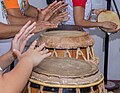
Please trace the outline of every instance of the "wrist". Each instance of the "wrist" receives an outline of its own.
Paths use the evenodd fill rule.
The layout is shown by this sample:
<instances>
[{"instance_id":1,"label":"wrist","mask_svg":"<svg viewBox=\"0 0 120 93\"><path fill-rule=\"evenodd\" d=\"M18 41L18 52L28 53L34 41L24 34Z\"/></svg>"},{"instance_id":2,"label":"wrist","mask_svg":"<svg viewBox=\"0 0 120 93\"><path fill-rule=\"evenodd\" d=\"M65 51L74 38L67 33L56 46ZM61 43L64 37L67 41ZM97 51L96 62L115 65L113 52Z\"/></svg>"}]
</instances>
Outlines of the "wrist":
<instances>
[{"instance_id":1,"label":"wrist","mask_svg":"<svg viewBox=\"0 0 120 93\"><path fill-rule=\"evenodd\" d=\"M14 61L17 57L11 49L9 52L12 56L12 57Z\"/></svg>"},{"instance_id":2,"label":"wrist","mask_svg":"<svg viewBox=\"0 0 120 93\"><path fill-rule=\"evenodd\" d=\"M98 26L101 27L103 27L103 23L102 22L98 22Z\"/></svg>"},{"instance_id":3,"label":"wrist","mask_svg":"<svg viewBox=\"0 0 120 93\"><path fill-rule=\"evenodd\" d=\"M18 61L22 62L26 62L32 65L33 68L34 66L33 61L28 57L23 57Z\"/></svg>"}]
</instances>

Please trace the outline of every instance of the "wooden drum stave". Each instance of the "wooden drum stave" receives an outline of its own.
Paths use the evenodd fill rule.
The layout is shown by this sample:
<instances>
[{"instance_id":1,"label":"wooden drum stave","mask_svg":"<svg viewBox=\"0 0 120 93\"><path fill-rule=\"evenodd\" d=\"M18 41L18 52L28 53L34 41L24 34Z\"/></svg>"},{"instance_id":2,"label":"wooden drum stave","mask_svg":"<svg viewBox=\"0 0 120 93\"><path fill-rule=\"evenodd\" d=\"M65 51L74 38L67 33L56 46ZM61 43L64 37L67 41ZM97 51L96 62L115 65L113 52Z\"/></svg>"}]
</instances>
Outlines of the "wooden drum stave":
<instances>
[{"instance_id":1,"label":"wooden drum stave","mask_svg":"<svg viewBox=\"0 0 120 93\"><path fill-rule=\"evenodd\" d=\"M68 93L63 91L63 90L67 88L68 89L75 89L75 92L73 93L107 93L107 91L105 89L103 79L104 79L102 74L101 74L96 66L96 65L91 62L85 61L81 61L77 59L69 58L68 58L51 57L42 61L39 65L40 66L35 67L33 71L29 81L33 83L37 84L41 86L38 92L36 93L50 93L50 91L44 92L44 87L57 88L58 88L58 91L56 92L51 92L54 93ZM86 92L84 92L84 88L85 89L89 90ZM31 93L30 88L29 86L29 93Z\"/></svg>"},{"instance_id":2,"label":"wooden drum stave","mask_svg":"<svg viewBox=\"0 0 120 93\"><path fill-rule=\"evenodd\" d=\"M94 42L93 38L88 35L88 33L81 31L77 31L73 30L73 31L66 30L62 31L64 30L59 31L61 30L57 31L52 31L43 33L38 41L38 47L41 43L45 43L46 44L46 48L48 48L51 53L52 51L52 56L59 57L60 57L74 58L82 60L89 61L89 60L97 64L98 64L98 56L97 58L94 52L94 49L93 48Z\"/></svg>"}]
</instances>

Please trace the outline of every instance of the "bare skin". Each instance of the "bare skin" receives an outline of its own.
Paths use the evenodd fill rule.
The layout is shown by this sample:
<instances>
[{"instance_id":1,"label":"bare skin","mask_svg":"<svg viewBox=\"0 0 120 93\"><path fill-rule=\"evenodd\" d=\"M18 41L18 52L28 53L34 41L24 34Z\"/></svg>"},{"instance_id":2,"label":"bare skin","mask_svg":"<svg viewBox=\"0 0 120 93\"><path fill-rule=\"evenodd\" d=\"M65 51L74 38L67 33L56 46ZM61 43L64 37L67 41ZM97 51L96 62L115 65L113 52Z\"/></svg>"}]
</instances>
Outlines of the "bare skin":
<instances>
[{"instance_id":1,"label":"bare skin","mask_svg":"<svg viewBox=\"0 0 120 93\"><path fill-rule=\"evenodd\" d=\"M43 49L45 45L46 44L43 44L40 46L36 48L35 47L35 46L37 42L35 40L26 52L22 53L22 51L27 41L30 37L34 35L33 33L32 33L36 26L35 26L36 24L34 23L31 25L30 26L31 22L28 22L15 37L13 40L12 47L12 48L9 53L8 51L9 56L4 55L4 57L2 56L0 57L0 67L4 68L3 69L7 67L11 62L10 63L8 62L13 60L7 60L10 59L14 59L13 57L13 53L19 60L19 62L18 63L12 71L11 69L11 71L4 74L3 74L1 70L0 73L0 89L1 93L21 93L21 92L26 84L31 73L34 66L36 66L45 58L51 55L52 54L47 51L49 50ZM2 61L4 62L1 63L1 61Z\"/></svg>"},{"instance_id":2,"label":"bare skin","mask_svg":"<svg viewBox=\"0 0 120 93\"><path fill-rule=\"evenodd\" d=\"M107 22L93 22L88 20L84 20L84 13L85 9L83 7L79 6L75 7L74 8L74 16L75 24L81 26L89 28L92 27L100 27L104 28L111 29L110 32L115 32L117 27L117 25L115 23L106 21ZM98 14L102 11L96 11L96 14Z\"/></svg>"},{"instance_id":3,"label":"bare skin","mask_svg":"<svg viewBox=\"0 0 120 93\"><path fill-rule=\"evenodd\" d=\"M32 19L30 20L35 21L38 23L41 21L45 21L54 22L52 23L58 22L55 24L57 24L65 20L65 19L69 19L65 17L68 17L68 11L66 14L66 11L62 12L63 15L61 16L57 16L57 17L56 19L55 15L61 15L61 12L58 11L61 11L67 8L67 4L63 4L63 1L56 2L56 1L54 2L47 7L42 10L40 9L38 9L30 5L29 4L28 2L26 9L24 17L21 13L20 9L16 8L6 10L8 11L8 18L11 24L20 24L25 24L28 20ZM12 20L11 16L17 17L15 18L17 19L13 18ZM22 23L21 22L21 17L23 21L22 22Z\"/></svg>"},{"instance_id":4,"label":"bare skin","mask_svg":"<svg viewBox=\"0 0 120 93\"><path fill-rule=\"evenodd\" d=\"M24 25L12 24L6 24L0 23L0 39L7 39L15 36L19 31L22 27ZM36 33L41 32L39 31L43 31L50 28L55 28L59 25L57 24L56 24L46 21L40 21L39 23L38 21L37 25L35 21L36 27L34 31ZM21 22L22 24L22 21Z\"/></svg>"}]
</instances>

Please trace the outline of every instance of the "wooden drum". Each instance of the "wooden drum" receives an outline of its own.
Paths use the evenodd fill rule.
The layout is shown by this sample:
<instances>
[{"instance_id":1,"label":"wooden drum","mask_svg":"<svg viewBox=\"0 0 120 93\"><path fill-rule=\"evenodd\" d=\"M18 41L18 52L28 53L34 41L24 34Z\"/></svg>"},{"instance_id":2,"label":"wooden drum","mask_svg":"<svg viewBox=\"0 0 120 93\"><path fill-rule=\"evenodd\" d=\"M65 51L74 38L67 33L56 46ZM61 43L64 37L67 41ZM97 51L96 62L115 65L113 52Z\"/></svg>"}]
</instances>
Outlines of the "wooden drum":
<instances>
[{"instance_id":1,"label":"wooden drum","mask_svg":"<svg viewBox=\"0 0 120 93\"><path fill-rule=\"evenodd\" d=\"M29 81L36 84L40 85L40 89L35 93L107 93L107 92L104 87L103 76L99 71L97 67L94 63L82 60L83 61L77 60L79 59L67 58L52 57L45 59L36 67L34 69L31 76ZM45 87L54 88L52 89L58 88L58 90L50 92L51 91L44 91ZM70 89L75 91L73 92L66 92L67 90L71 90ZM31 93L31 89L29 86L29 92L27 93Z\"/></svg>"},{"instance_id":2,"label":"wooden drum","mask_svg":"<svg viewBox=\"0 0 120 93\"><path fill-rule=\"evenodd\" d=\"M88 33L81 31L69 31L65 30L67 31L60 30L62 31L58 30L60 31L54 31L46 32L42 34L41 33L41 37L38 41L38 47L41 43L45 43L46 44L46 48L47 48L52 52L52 56L59 57L75 58L78 59L82 60L89 61L89 60L96 63L96 64L98 63L98 59L95 55L93 48L94 42L93 38L88 35Z\"/></svg>"}]
</instances>

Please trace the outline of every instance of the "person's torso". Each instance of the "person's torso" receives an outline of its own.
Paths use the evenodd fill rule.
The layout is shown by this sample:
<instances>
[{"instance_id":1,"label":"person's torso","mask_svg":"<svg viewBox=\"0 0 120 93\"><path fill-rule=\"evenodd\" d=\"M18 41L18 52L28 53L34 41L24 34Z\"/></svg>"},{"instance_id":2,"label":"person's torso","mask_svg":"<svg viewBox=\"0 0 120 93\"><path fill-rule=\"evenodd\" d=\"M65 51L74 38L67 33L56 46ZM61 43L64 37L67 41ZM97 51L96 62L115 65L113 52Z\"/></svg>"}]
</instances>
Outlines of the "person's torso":
<instances>
[{"instance_id":1,"label":"person's torso","mask_svg":"<svg viewBox=\"0 0 120 93\"><path fill-rule=\"evenodd\" d=\"M72 0L65 0L65 3L68 4L68 11L70 14L69 15L70 19L69 20L65 22L65 24L69 24L74 25L75 24L74 21L73 6L73 4ZM87 0L85 7L85 14L84 19L87 20L89 19L91 10L92 8L92 4L91 0Z\"/></svg>"}]
</instances>

